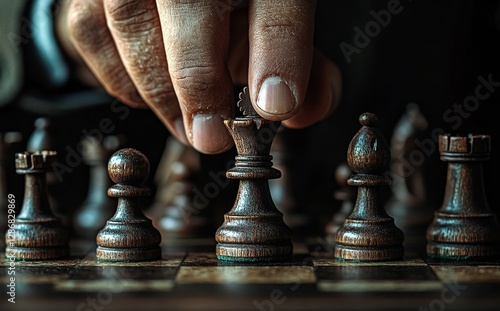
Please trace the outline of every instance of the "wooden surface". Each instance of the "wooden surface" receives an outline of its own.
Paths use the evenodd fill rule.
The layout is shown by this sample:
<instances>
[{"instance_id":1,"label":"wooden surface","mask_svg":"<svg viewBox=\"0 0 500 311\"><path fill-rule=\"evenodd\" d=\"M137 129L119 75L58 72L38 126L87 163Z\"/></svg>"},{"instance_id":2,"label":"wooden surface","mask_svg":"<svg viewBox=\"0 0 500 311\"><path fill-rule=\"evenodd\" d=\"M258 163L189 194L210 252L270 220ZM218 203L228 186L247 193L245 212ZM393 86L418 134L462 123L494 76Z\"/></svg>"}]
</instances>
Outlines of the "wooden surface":
<instances>
[{"instance_id":1,"label":"wooden surface","mask_svg":"<svg viewBox=\"0 0 500 311\"><path fill-rule=\"evenodd\" d=\"M494 261L461 263L456 261L446 263L406 254L402 261L358 263L335 260L332 246L326 245L321 237L294 242L294 254L289 260L281 263L239 264L218 261L215 254L215 239L170 242L162 247L162 260L146 262L112 263L97 260L95 256L95 246L73 240L70 259L35 262L15 262L16 305L8 303L5 293L0 301L0 310L102 310L162 310L390 310L446 310L497 310L500 303L500 261ZM9 284L8 268L10 264L1 253L0 258L0 283L4 286Z\"/></svg>"}]
</instances>

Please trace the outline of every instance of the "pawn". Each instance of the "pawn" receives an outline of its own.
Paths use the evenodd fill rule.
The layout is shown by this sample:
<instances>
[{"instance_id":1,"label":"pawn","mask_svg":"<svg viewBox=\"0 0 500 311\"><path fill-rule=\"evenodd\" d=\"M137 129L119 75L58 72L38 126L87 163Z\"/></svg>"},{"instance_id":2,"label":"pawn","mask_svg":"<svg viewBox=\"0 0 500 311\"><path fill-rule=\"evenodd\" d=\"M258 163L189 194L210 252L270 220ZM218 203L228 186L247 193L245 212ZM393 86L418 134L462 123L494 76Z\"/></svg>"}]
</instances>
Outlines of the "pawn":
<instances>
[{"instance_id":1,"label":"pawn","mask_svg":"<svg viewBox=\"0 0 500 311\"><path fill-rule=\"evenodd\" d=\"M335 174L336 182L341 188L334 193L335 199L341 202L341 205L339 211L335 213L331 220L327 225L325 229L326 239L327 243L331 244L331 245L335 244L336 235L338 231L342 225L344 221L352 212L354 206L356 195L355 188L347 184L347 180L348 180L352 173L347 163L341 163L337 168Z\"/></svg>"},{"instance_id":2,"label":"pawn","mask_svg":"<svg viewBox=\"0 0 500 311\"><path fill-rule=\"evenodd\" d=\"M145 155L135 149L125 148L114 153L108 161L108 172L111 179L116 184L110 187L107 192L110 197L118 198L118 204L116 212L112 218L107 221L105 226L98 234L96 239L97 245L96 256L98 260L109 261L138 261L159 260L161 256L161 250L159 246L161 239L160 233L152 224L151 220L144 215L139 204L139 197L150 196L151 190L143 185L148 177L150 170L150 164Z\"/></svg>"},{"instance_id":3,"label":"pawn","mask_svg":"<svg viewBox=\"0 0 500 311\"><path fill-rule=\"evenodd\" d=\"M391 156L389 146L380 132L375 127L378 118L373 113L363 113L359 119L362 127L349 144L347 156L348 164L354 173L348 180L349 185L358 187L357 199L353 211L345 220L342 226L336 234L335 257L342 260L361 261L381 261L403 259L404 249L402 244L404 239L403 232L395 225L392 217L388 216L384 209L382 200L381 189L389 185L389 179L383 175L388 168Z\"/></svg>"},{"instance_id":4,"label":"pawn","mask_svg":"<svg viewBox=\"0 0 500 311\"><path fill-rule=\"evenodd\" d=\"M56 158L56 151L42 151L33 153L26 152L16 154L16 173L25 175L25 188L24 199L21 211L16 218L15 227L7 230L5 239L7 247L5 253L7 257L13 257L19 260L41 260L61 258L65 257L69 255L69 234L59 218L54 216L48 199L46 185L46 173L50 171Z\"/></svg>"},{"instance_id":5,"label":"pawn","mask_svg":"<svg viewBox=\"0 0 500 311\"><path fill-rule=\"evenodd\" d=\"M427 256L442 259L462 260L495 258L500 255L500 226L495 214L490 209L485 196L482 163L489 159L491 147L491 137L486 135L453 136L448 134L439 136L439 148L441 160L448 162L447 178L443 203L439 210L435 212L434 219L427 232Z\"/></svg>"}]
</instances>

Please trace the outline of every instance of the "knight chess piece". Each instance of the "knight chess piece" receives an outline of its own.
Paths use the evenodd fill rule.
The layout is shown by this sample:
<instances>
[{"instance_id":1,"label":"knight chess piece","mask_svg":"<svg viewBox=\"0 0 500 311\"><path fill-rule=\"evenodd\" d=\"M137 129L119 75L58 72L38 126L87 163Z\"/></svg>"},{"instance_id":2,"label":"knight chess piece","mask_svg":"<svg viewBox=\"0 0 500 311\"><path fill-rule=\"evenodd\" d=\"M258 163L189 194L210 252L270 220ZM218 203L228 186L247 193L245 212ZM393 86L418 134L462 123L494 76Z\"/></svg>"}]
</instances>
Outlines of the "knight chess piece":
<instances>
[{"instance_id":1,"label":"knight chess piece","mask_svg":"<svg viewBox=\"0 0 500 311\"><path fill-rule=\"evenodd\" d=\"M254 111L250 100L247 87L240 94L239 106L244 116L223 121L235 141L237 153L235 166L226 172L226 177L239 180L239 186L236 200L232 209L224 215L224 222L216 232L216 254L218 259L223 261L252 262L282 260L288 258L292 255L293 247L291 241L292 231L284 222L282 213L276 208L270 193L268 179L279 178L281 173L272 167L270 151L271 145L276 132L280 125L280 121L270 121L262 118Z\"/></svg>"},{"instance_id":2,"label":"knight chess piece","mask_svg":"<svg viewBox=\"0 0 500 311\"><path fill-rule=\"evenodd\" d=\"M336 235L338 231L342 225L345 219L351 214L353 210L356 197L356 191L355 187L350 186L347 182L349 178L352 174L352 172L347 163L341 163L337 168L335 174L336 182L340 187L334 194L334 198L341 202L339 210L333 216L331 220L327 225L325 229L326 241L330 244L335 244Z\"/></svg>"},{"instance_id":3,"label":"knight chess piece","mask_svg":"<svg viewBox=\"0 0 500 311\"><path fill-rule=\"evenodd\" d=\"M13 230L9 229L6 234L6 256L15 258L19 260L41 260L61 258L65 257L69 255L69 232L62 224L61 220L54 215L51 209L47 195L46 184L46 176L47 172L51 171L51 165L55 160L57 155L55 151L43 151L34 153L26 152L16 154L16 172L25 175L25 191L22 209L17 217Z\"/></svg>"},{"instance_id":4,"label":"knight chess piece","mask_svg":"<svg viewBox=\"0 0 500 311\"><path fill-rule=\"evenodd\" d=\"M195 201L196 193L193 191L198 177L201 164L199 153L194 149L183 144L171 135L167 141L161 160L156 173L155 178L157 185L157 191L152 207L148 210L148 214L153 220L153 224L158 228L162 235L162 241L166 242L169 240L206 237L211 232L211 224L202 207L197 205Z\"/></svg>"},{"instance_id":5,"label":"knight chess piece","mask_svg":"<svg viewBox=\"0 0 500 311\"><path fill-rule=\"evenodd\" d=\"M116 199L107 195L107 190L111 185L111 180L108 175L107 164L109 157L118 149L121 144L121 137L112 135L100 140L92 136L88 136L83 139L81 143L84 147L82 150L82 155L84 163L89 166L90 170L88 194L82 205L75 212L73 218L73 226L76 233L80 238L94 240L98 232L104 227L106 220L112 217L115 211L116 203Z\"/></svg>"},{"instance_id":6,"label":"knight chess piece","mask_svg":"<svg viewBox=\"0 0 500 311\"><path fill-rule=\"evenodd\" d=\"M499 256L500 252L500 226L496 216L490 209L485 194L483 176L483 162L489 159L491 148L491 138L487 135L481 135L455 136L447 134L439 136L439 148L441 160L448 163L445 192L442 206L435 213L434 219L427 232L427 255L434 258L460 260L491 258Z\"/></svg>"},{"instance_id":7,"label":"knight chess piece","mask_svg":"<svg viewBox=\"0 0 500 311\"><path fill-rule=\"evenodd\" d=\"M406 251L421 254L425 254L426 240L426 232L429 225L432 221L434 212L437 208L430 205L427 201L426 190L424 178L423 162L425 157L415 157L420 153L415 153L418 149L416 142L421 139L428 124L426 119L421 112L417 104L411 103L396 125L391 141L391 148L392 156L390 168L391 176L391 195L386 205L387 213L394 218L396 224L404 233L405 237L404 246Z\"/></svg>"},{"instance_id":8,"label":"knight chess piece","mask_svg":"<svg viewBox=\"0 0 500 311\"><path fill-rule=\"evenodd\" d=\"M105 226L98 234L96 239L97 243L96 256L98 260L119 262L124 261L148 261L161 259L161 250L159 246L161 239L160 232L152 225L152 221L143 214L139 201L140 197L149 196L151 192L149 188L143 185L150 173L150 164L148 158L138 150L130 148L126 148L116 151L110 158L108 164L108 175L115 184L108 189L108 195L118 199L118 204L115 215L106 222Z\"/></svg>"},{"instance_id":9,"label":"knight chess piece","mask_svg":"<svg viewBox=\"0 0 500 311\"><path fill-rule=\"evenodd\" d=\"M350 142L347 154L348 165L355 174L348 179L349 185L358 187L357 198L352 212L345 220L342 226L337 233L335 244L335 257L342 260L355 261L381 261L402 259L404 252L403 244L404 238L403 232L394 224L393 218L387 215L383 206L381 191L383 187L387 187L391 182L384 174L388 168L391 156L390 149L385 139L376 127L377 116L371 113L363 113L359 118L362 127Z\"/></svg>"}]
</instances>

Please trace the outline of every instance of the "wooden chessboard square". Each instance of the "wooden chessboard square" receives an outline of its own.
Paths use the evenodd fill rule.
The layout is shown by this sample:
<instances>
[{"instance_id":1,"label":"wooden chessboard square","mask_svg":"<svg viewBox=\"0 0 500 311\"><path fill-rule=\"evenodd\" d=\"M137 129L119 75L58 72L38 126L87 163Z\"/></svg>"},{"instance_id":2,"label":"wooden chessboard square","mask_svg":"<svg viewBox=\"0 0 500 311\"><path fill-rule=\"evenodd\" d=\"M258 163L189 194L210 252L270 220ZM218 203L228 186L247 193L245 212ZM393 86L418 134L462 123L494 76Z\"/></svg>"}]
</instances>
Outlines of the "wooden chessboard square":
<instances>
[{"instance_id":1,"label":"wooden chessboard square","mask_svg":"<svg viewBox=\"0 0 500 311\"><path fill-rule=\"evenodd\" d=\"M162 255L162 259L160 260L149 261L131 262L113 262L98 260L96 257L95 251L91 252L86 256L79 262L79 266L98 266L103 267L108 266L131 267L178 267L181 263L185 256L185 253L176 253L172 252L168 254L164 253Z\"/></svg>"},{"instance_id":2,"label":"wooden chessboard square","mask_svg":"<svg viewBox=\"0 0 500 311\"><path fill-rule=\"evenodd\" d=\"M144 280L157 280L174 279L178 268L177 267L161 266L129 266L109 265L107 266L78 266L70 271L69 275L69 279L82 280L106 280L113 279Z\"/></svg>"},{"instance_id":3,"label":"wooden chessboard square","mask_svg":"<svg viewBox=\"0 0 500 311\"><path fill-rule=\"evenodd\" d=\"M447 265L449 266L441 265L436 266L432 265L431 268L442 281L447 282L472 283L500 283L500 266L491 266L487 265L483 266Z\"/></svg>"},{"instance_id":4,"label":"wooden chessboard square","mask_svg":"<svg viewBox=\"0 0 500 311\"><path fill-rule=\"evenodd\" d=\"M319 280L354 280L373 281L380 280L403 281L414 281L437 280L437 278L429 267L425 266L397 266L399 265L373 266L345 265L325 267L322 266L316 267L316 275Z\"/></svg>"},{"instance_id":5,"label":"wooden chessboard square","mask_svg":"<svg viewBox=\"0 0 500 311\"><path fill-rule=\"evenodd\" d=\"M325 266L329 267L334 266L369 266L373 267L380 266L427 266L426 262L422 259L418 257L414 256L410 256L406 257L401 260L378 262L353 262L340 260L334 257L335 256L331 253L322 252L324 253L312 253L312 259L314 266L320 267L321 266Z\"/></svg>"},{"instance_id":6,"label":"wooden chessboard square","mask_svg":"<svg viewBox=\"0 0 500 311\"><path fill-rule=\"evenodd\" d=\"M317 281L314 272L313 267L309 266L181 266L177 274L176 279L176 283L212 283L219 284L223 283L228 284L280 284L313 283Z\"/></svg>"},{"instance_id":7,"label":"wooden chessboard square","mask_svg":"<svg viewBox=\"0 0 500 311\"><path fill-rule=\"evenodd\" d=\"M370 265L366 263L362 265L349 264L345 265L316 266L316 275L318 279L318 289L330 292L379 292L406 291L410 292L433 291L438 291L442 289L443 285L441 281L437 278L429 267L418 265Z\"/></svg>"},{"instance_id":8,"label":"wooden chessboard square","mask_svg":"<svg viewBox=\"0 0 500 311\"><path fill-rule=\"evenodd\" d=\"M152 292L150 291L161 292L169 291L174 287L175 283L173 280L169 279L161 280L163 279L155 280L142 280L120 279L106 279L84 280L67 279L54 284L54 289L57 291L84 292L104 293L115 294L129 292Z\"/></svg>"}]
</instances>

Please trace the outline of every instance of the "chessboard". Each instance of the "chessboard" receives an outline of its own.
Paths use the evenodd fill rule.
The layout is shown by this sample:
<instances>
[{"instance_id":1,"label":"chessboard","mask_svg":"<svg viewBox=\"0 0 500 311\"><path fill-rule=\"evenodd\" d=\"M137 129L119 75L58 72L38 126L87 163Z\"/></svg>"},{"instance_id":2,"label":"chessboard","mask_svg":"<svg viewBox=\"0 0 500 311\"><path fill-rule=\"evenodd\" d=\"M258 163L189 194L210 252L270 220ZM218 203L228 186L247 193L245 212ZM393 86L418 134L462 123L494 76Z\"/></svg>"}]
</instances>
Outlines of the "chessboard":
<instances>
[{"instance_id":1,"label":"chessboard","mask_svg":"<svg viewBox=\"0 0 500 311\"><path fill-rule=\"evenodd\" d=\"M41 261L16 261L11 263L0 253L1 282L4 286L3 295L0 305L0 310L359 310L498 310L500 306L500 261L469 262L437 261L405 253L404 260L360 263L340 261L334 258L333 247L320 237L294 242L294 251L291 259L273 263L229 263L217 260L215 252L215 239L187 239L171 241L162 244L162 259L154 261L110 263L96 260L95 245L90 245L86 242L73 241L71 245L71 255L68 259ZM15 304L8 302L5 289L9 290L10 272L15 270Z\"/></svg>"}]
</instances>

